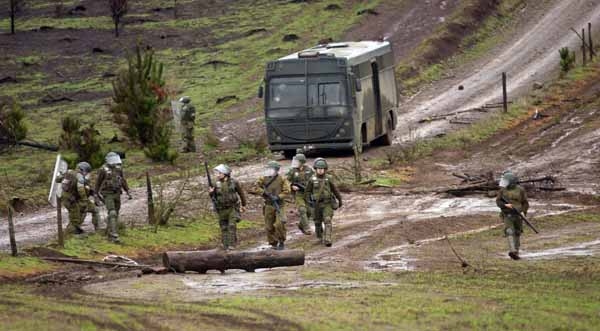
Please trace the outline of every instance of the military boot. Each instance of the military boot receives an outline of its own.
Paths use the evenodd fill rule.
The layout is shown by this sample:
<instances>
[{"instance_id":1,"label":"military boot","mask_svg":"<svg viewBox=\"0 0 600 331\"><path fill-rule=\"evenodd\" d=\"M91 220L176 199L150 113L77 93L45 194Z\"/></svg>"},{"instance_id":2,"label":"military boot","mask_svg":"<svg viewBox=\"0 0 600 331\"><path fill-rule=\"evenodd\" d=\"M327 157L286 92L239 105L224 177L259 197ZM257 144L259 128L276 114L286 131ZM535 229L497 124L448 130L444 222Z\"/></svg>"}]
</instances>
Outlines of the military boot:
<instances>
[{"instance_id":1,"label":"military boot","mask_svg":"<svg viewBox=\"0 0 600 331\"><path fill-rule=\"evenodd\" d=\"M326 223L324 228L323 239L323 243L326 245L324 246L331 247L332 245L332 224L330 223Z\"/></svg>"},{"instance_id":2,"label":"military boot","mask_svg":"<svg viewBox=\"0 0 600 331\"><path fill-rule=\"evenodd\" d=\"M514 235L510 235L508 236L507 236L509 247L509 252L508 254L511 259L515 260L519 260L520 258L518 254L517 241L516 236Z\"/></svg>"},{"instance_id":3,"label":"military boot","mask_svg":"<svg viewBox=\"0 0 600 331\"><path fill-rule=\"evenodd\" d=\"M322 223L315 222L315 229L316 237L320 239L324 238L323 237L323 227Z\"/></svg>"}]
</instances>

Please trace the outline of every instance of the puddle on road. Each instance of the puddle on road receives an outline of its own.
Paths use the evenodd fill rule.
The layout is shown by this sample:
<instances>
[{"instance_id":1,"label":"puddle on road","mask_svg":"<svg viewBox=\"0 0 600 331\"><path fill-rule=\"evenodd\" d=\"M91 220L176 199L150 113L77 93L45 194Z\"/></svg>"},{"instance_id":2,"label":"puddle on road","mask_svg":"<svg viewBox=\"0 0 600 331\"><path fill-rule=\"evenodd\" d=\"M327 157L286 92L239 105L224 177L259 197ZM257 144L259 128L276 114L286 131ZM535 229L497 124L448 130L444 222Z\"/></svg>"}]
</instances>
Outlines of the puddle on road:
<instances>
[{"instance_id":1,"label":"puddle on road","mask_svg":"<svg viewBox=\"0 0 600 331\"><path fill-rule=\"evenodd\" d=\"M388 283L319 280L307 280L302 278L296 270L282 269L265 269L261 272L250 273L238 270L230 270L225 273L189 274L150 275L139 278L128 278L102 283L87 285L84 290L89 293L112 297L144 300L167 299L190 302L203 300L242 293L247 294L258 295L280 291L281 292L315 288L349 289L370 286L388 286L394 284Z\"/></svg>"},{"instance_id":2,"label":"puddle on road","mask_svg":"<svg viewBox=\"0 0 600 331\"><path fill-rule=\"evenodd\" d=\"M426 244L443 240L444 236L441 236L417 241L413 244L407 243L388 248L378 253L370 260L364 263L364 269L371 271L413 271L418 260L410 255L410 250ZM600 240L569 246L536 252L532 252L521 254L522 258L529 259L555 258L561 256L588 256L600 253ZM536 215L539 217L544 217L563 214L569 212L586 209L587 208L568 204L562 204L544 205L532 202L532 206L547 210L545 213ZM500 224L461 232L449 235L449 238L478 233L503 226ZM437 209L440 205L448 207L460 209L460 204L455 205L453 200L445 203L438 203L430 209ZM415 219L420 219L420 215L415 215Z\"/></svg>"},{"instance_id":3,"label":"puddle on road","mask_svg":"<svg viewBox=\"0 0 600 331\"><path fill-rule=\"evenodd\" d=\"M595 240L593 241L585 242L574 245L561 247L550 249L538 251L527 252L523 252L520 254L521 258L526 259L532 260L553 259L564 257L574 257L589 256L600 255L600 240Z\"/></svg>"}]
</instances>

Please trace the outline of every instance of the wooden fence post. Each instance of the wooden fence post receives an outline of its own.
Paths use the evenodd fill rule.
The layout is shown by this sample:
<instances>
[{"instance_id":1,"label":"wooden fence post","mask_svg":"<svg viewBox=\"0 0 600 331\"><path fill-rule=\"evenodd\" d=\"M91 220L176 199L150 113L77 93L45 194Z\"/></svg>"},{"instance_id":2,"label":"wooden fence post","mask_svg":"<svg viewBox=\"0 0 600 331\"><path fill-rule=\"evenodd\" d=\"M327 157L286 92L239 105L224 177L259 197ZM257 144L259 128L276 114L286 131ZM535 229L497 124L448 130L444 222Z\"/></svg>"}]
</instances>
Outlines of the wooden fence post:
<instances>
[{"instance_id":1,"label":"wooden fence post","mask_svg":"<svg viewBox=\"0 0 600 331\"><path fill-rule=\"evenodd\" d=\"M11 255L13 256L17 256L18 252L15 236L15 232L13 220L13 210L12 201L8 201L8 224L9 238L11 249Z\"/></svg>"},{"instance_id":2,"label":"wooden fence post","mask_svg":"<svg viewBox=\"0 0 600 331\"><path fill-rule=\"evenodd\" d=\"M502 75L502 80L503 98L503 111L506 112L508 111L508 106L507 87L507 76L505 72L503 72Z\"/></svg>"},{"instance_id":3,"label":"wooden fence post","mask_svg":"<svg viewBox=\"0 0 600 331\"><path fill-rule=\"evenodd\" d=\"M147 202L148 220L149 224L154 224L156 223L153 199L153 195L151 181L149 174L149 172L146 172L146 176L147 196Z\"/></svg>"},{"instance_id":4,"label":"wooden fence post","mask_svg":"<svg viewBox=\"0 0 600 331\"><path fill-rule=\"evenodd\" d=\"M582 57L583 63L582 61L583 66L586 66L587 62L586 56L586 52L587 46L586 48L585 33L585 28L582 28L582 33L581 37L582 41Z\"/></svg>"},{"instance_id":5,"label":"wooden fence post","mask_svg":"<svg viewBox=\"0 0 600 331\"><path fill-rule=\"evenodd\" d=\"M591 33L592 25L590 21L588 24L588 33L589 45L590 55L590 59L593 59L595 52L593 46L592 31Z\"/></svg>"},{"instance_id":6,"label":"wooden fence post","mask_svg":"<svg viewBox=\"0 0 600 331\"><path fill-rule=\"evenodd\" d=\"M57 211L56 209L57 215L57 225L58 243L59 247L64 247L64 236L62 218L62 204L60 198L56 197L56 205Z\"/></svg>"}]
</instances>

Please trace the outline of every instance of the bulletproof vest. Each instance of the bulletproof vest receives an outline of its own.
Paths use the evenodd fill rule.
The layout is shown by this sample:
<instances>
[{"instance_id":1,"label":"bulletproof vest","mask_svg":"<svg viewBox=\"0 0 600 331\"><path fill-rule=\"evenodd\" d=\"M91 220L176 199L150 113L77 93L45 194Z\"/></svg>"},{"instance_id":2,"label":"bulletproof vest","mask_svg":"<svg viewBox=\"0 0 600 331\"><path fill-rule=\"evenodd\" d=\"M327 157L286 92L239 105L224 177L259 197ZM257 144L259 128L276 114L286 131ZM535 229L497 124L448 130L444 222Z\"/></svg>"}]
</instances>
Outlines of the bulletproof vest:
<instances>
[{"instance_id":1,"label":"bulletproof vest","mask_svg":"<svg viewBox=\"0 0 600 331\"><path fill-rule=\"evenodd\" d=\"M229 207L237 205L239 201L238 195L236 189L234 180L230 179L222 181L217 180L215 184L216 186L216 193L217 205L220 207Z\"/></svg>"},{"instance_id":2,"label":"bulletproof vest","mask_svg":"<svg viewBox=\"0 0 600 331\"><path fill-rule=\"evenodd\" d=\"M181 114L183 122L184 121L193 122L195 118L195 107L194 107L191 105L187 104L182 107L182 114Z\"/></svg>"},{"instance_id":3,"label":"bulletproof vest","mask_svg":"<svg viewBox=\"0 0 600 331\"><path fill-rule=\"evenodd\" d=\"M78 181L84 181L83 176L74 170L68 170L65 174L63 179L61 183L62 187L62 196L65 198L71 198L80 199L79 194L77 189L77 185Z\"/></svg>"},{"instance_id":4,"label":"bulletproof vest","mask_svg":"<svg viewBox=\"0 0 600 331\"><path fill-rule=\"evenodd\" d=\"M521 194L523 189L519 186L515 185L508 188L503 188L500 193L502 197L503 197L517 209L521 211L523 210L523 206L524 202L522 198L522 194Z\"/></svg>"},{"instance_id":5,"label":"bulletproof vest","mask_svg":"<svg viewBox=\"0 0 600 331\"><path fill-rule=\"evenodd\" d=\"M272 194L278 196L281 194L282 188L282 183L283 179L279 175L273 179L273 177L264 177L264 182L263 180L264 185L270 184L268 186L264 188L266 193Z\"/></svg>"},{"instance_id":6,"label":"bulletproof vest","mask_svg":"<svg viewBox=\"0 0 600 331\"><path fill-rule=\"evenodd\" d=\"M333 194L331 187L331 177L327 175L321 177L314 175L311 179L313 186L311 196L312 200L317 201L332 200Z\"/></svg>"},{"instance_id":7,"label":"bulletproof vest","mask_svg":"<svg viewBox=\"0 0 600 331\"><path fill-rule=\"evenodd\" d=\"M116 166L113 167L106 165L103 168L105 174L104 181L102 185L102 191L121 192L123 180L122 168Z\"/></svg>"},{"instance_id":8,"label":"bulletproof vest","mask_svg":"<svg viewBox=\"0 0 600 331\"><path fill-rule=\"evenodd\" d=\"M293 183L298 183L304 185L306 185L310 179L313 175L313 172L311 168L305 166L304 169L292 169L291 171L288 179Z\"/></svg>"}]
</instances>

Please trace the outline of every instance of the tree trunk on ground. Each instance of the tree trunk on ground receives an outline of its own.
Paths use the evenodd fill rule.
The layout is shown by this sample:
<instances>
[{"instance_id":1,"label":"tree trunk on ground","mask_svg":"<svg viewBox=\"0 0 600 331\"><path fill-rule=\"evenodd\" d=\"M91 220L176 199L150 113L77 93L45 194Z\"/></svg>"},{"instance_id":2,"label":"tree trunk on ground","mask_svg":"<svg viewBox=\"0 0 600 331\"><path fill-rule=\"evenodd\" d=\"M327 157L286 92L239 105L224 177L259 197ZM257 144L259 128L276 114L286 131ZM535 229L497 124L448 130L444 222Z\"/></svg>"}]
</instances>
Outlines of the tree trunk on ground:
<instances>
[{"instance_id":1,"label":"tree trunk on ground","mask_svg":"<svg viewBox=\"0 0 600 331\"><path fill-rule=\"evenodd\" d=\"M303 250L289 250L235 251L209 250L207 251L177 251L165 252L163 255L163 265L169 270L173 269L177 272L193 271L204 273L209 270L218 270L222 272L228 269L242 269L251 272L261 268L267 268L291 266L303 265L305 260L305 255Z\"/></svg>"}]
</instances>

